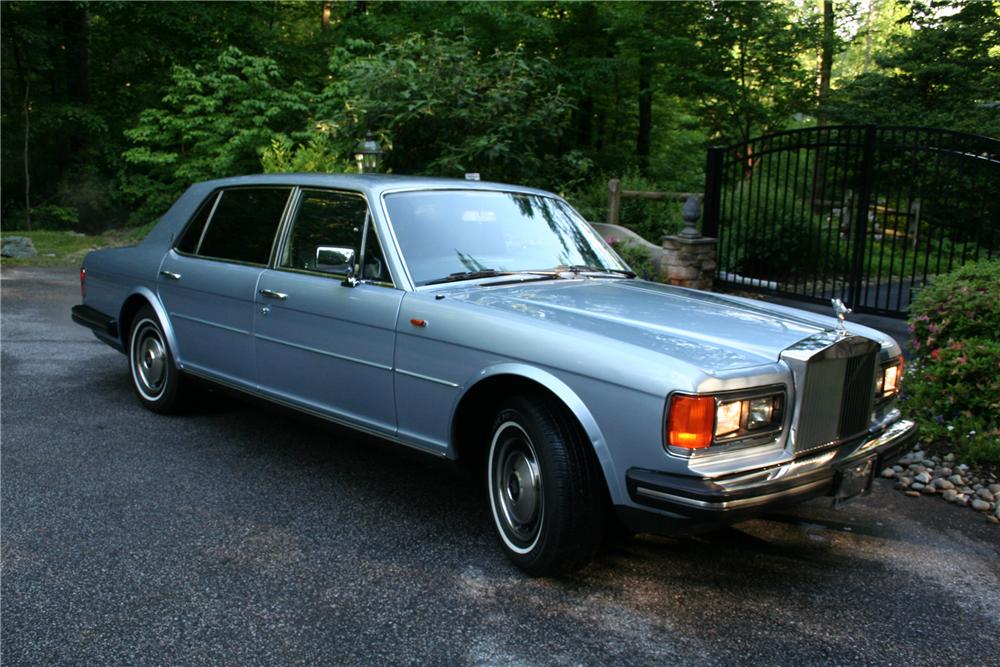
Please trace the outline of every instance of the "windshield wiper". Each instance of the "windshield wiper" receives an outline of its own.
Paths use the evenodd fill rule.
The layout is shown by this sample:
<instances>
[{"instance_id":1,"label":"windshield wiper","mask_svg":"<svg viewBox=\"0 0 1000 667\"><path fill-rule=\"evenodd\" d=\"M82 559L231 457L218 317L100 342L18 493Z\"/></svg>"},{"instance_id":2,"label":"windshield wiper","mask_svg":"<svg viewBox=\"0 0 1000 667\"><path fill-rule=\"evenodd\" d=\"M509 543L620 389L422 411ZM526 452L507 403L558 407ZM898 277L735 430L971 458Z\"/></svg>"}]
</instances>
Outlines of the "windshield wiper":
<instances>
[{"instance_id":1,"label":"windshield wiper","mask_svg":"<svg viewBox=\"0 0 1000 667\"><path fill-rule=\"evenodd\" d=\"M494 269L482 269L484 270L458 272L450 274L445 277L428 281L422 284L429 285L481 278L513 275L513 272Z\"/></svg>"},{"instance_id":2,"label":"windshield wiper","mask_svg":"<svg viewBox=\"0 0 1000 667\"><path fill-rule=\"evenodd\" d=\"M553 270L558 271L564 271L576 273L605 273L619 275L629 278L635 278L636 274L629 270L609 268L595 267L587 265L560 265Z\"/></svg>"}]
</instances>

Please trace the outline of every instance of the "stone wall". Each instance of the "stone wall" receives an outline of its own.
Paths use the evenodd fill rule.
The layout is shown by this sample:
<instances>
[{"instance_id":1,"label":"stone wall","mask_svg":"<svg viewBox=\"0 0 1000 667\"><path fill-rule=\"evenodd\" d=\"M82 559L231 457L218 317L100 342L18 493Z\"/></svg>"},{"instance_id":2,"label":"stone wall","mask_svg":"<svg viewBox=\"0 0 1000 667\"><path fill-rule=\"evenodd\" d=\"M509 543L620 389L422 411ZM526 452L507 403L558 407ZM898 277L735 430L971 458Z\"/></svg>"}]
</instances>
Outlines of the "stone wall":
<instances>
[{"instance_id":1,"label":"stone wall","mask_svg":"<svg viewBox=\"0 0 1000 667\"><path fill-rule=\"evenodd\" d=\"M662 242L663 251L661 265L661 276L664 283L697 289L710 290L713 285L713 278L716 267L716 251L717 239L704 237L691 238L677 235L663 237Z\"/></svg>"}]
</instances>

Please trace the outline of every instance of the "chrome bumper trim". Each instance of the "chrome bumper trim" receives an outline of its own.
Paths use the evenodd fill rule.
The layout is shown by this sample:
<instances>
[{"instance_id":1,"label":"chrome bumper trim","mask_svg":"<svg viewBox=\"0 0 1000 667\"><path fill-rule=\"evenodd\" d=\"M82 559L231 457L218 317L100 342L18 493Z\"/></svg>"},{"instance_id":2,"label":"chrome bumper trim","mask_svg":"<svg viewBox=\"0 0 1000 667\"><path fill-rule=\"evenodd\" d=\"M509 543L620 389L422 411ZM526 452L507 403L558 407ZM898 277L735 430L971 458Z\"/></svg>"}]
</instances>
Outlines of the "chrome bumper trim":
<instances>
[{"instance_id":1,"label":"chrome bumper trim","mask_svg":"<svg viewBox=\"0 0 1000 667\"><path fill-rule=\"evenodd\" d=\"M790 489L748 498L728 501L706 501L680 496L642 487L635 488L637 494L652 498L681 504L702 509L721 511L752 507L800 493L805 493L824 485L829 485L831 479L824 479L810 483Z\"/></svg>"}]
</instances>

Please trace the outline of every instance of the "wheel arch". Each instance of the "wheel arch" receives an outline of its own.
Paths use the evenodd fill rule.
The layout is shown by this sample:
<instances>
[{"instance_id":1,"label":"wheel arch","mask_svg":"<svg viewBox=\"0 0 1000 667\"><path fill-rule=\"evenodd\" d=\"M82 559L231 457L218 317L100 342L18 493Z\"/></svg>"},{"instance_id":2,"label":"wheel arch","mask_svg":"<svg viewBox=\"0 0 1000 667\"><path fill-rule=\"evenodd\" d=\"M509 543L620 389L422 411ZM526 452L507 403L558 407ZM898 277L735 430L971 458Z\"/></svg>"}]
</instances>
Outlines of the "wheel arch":
<instances>
[{"instance_id":1,"label":"wheel arch","mask_svg":"<svg viewBox=\"0 0 1000 667\"><path fill-rule=\"evenodd\" d=\"M149 288L139 286L124 300L119 317L119 336L121 340L123 350L128 350L129 339L132 323L137 313L143 305L148 305L153 308L158 318L168 345L173 354L176 366L180 366L180 359L172 325L161 302Z\"/></svg>"},{"instance_id":2,"label":"wheel arch","mask_svg":"<svg viewBox=\"0 0 1000 667\"><path fill-rule=\"evenodd\" d=\"M478 470L478 463L485 458L485 447L476 439L477 431L490 421L497 402L506 396L536 392L547 396L565 408L572 417L589 443L603 473L604 481L613 502L618 500L617 476L607 443L597 421L579 396L564 382L547 371L529 365L512 363L497 365L479 373L475 381L468 386L457 403L452 417L450 438L452 454L462 466Z\"/></svg>"}]
</instances>

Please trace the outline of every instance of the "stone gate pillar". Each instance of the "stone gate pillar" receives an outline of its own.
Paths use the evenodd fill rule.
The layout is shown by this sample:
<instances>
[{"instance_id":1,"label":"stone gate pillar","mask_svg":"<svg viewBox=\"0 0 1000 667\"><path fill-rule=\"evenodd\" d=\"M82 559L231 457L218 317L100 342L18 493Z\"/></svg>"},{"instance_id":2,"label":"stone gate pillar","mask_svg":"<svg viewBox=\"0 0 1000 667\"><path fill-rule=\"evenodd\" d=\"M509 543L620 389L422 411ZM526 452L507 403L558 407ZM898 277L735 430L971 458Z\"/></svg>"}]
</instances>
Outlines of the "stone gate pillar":
<instances>
[{"instance_id":1,"label":"stone gate pillar","mask_svg":"<svg viewBox=\"0 0 1000 667\"><path fill-rule=\"evenodd\" d=\"M717 264L716 260L717 238L702 237L695 225L700 216L700 208L697 198L692 196L687 199L682 211L685 226L679 234L662 237L663 257L661 267L661 276L664 283L698 289L711 290L713 283L713 278Z\"/></svg>"}]
</instances>

